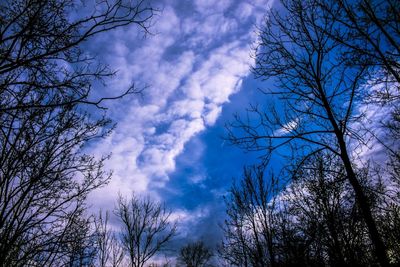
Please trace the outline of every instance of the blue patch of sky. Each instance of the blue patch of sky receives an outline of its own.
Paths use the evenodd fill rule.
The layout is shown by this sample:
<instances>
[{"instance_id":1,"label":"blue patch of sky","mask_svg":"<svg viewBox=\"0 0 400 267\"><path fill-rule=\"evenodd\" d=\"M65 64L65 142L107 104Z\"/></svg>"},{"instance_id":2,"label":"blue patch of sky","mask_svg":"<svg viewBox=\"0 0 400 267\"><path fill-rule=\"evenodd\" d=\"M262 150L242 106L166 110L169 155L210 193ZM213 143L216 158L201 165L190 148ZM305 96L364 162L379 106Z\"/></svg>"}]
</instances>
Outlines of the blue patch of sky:
<instances>
[{"instance_id":1,"label":"blue patch of sky","mask_svg":"<svg viewBox=\"0 0 400 267\"><path fill-rule=\"evenodd\" d=\"M160 192L164 199L171 208L184 208L189 210L193 210L200 206L213 201L217 201L222 202L230 187L235 179L240 179L243 171L244 166L258 164L264 151L256 152L247 152L237 147L232 145L224 139L227 133L225 126L229 122L233 120L233 113L243 114L249 105L256 102L268 102L268 96L263 94L257 89L261 86L267 86L266 84L254 79L253 75L249 75L244 80L240 91L230 97L230 102L224 105L221 114L215 124L194 138L186 144L184 152L179 155L176 160L176 170L170 175L170 179L168 183ZM277 170L282 166L282 158L276 157L271 160L271 166Z\"/></svg>"},{"instance_id":2,"label":"blue patch of sky","mask_svg":"<svg viewBox=\"0 0 400 267\"><path fill-rule=\"evenodd\" d=\"M249 105L256 103L262 104L272 101L270 96L261 93L257 88L274 86L268 83L257 80L251 74L243 80L241 91L230 97L230 102L224 105L221 113L216 123L195 137L186 144L183 152L176 158L176 170L170 174L170 181L162 188L157 189L168 207L173 210L182 209L194 212L198 209L205 208L209 210L207 214L199 218L190 226L193 232L186 236L181 236L175 241L178 245L189 240L201 239L211 246L218 245L222 237L222 231L220 226L226 216L224 197L229 194L229 190L235 180L241 179L244 166L258 164L264 152L246 152L224 140L227 133L225 127L228 122L233 121L233 113L244 114ZM277 173L285 164L285 159L281 156L277 155L270 160L269 170Z\"/></svg>"}]
</instances>

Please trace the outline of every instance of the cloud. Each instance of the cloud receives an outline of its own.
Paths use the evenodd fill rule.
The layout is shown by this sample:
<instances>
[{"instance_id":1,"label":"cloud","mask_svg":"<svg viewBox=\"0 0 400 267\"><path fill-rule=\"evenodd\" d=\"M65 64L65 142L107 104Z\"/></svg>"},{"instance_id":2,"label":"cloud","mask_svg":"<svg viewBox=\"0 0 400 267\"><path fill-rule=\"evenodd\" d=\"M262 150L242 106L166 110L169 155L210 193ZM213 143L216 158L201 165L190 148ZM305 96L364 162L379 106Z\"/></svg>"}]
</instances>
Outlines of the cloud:
<instances>
[{"instance_id":1,"label":"cloud","mask_svg":"<svg viewBox=\"0 0 400 267\"><path fill-rule=\"evenodd\" d=\"M355 108L356 121L352 121L349 126L350 131L349 134L352 139L350 143L350 147L349 151L352 151L352 155L355 160L355 162L361 166L365 166L372 162L375 162L379 164L384 164L388 162L388 149L392 149L396 150L398 147L397 140L393 140L393 137L389 135L386 126L392 119L392 115L399 102L384 105L376 102L368 100L365 102L358 103ZM368 91L371 96L388 89L384 85L377 83L372 79L366 83L362 89ZM392 86L391 90L396 90L396 86Z\"/></svg>"},{"instance_id":2,"label":"cloud","mask_svg":"<svg viewBox=\"0 0 400 267\"><path fill-rule=\"evenodd\" d=\"M221 218L223 211L222 204L210 203L205 203L197 207L195 210L176 209L171 215L170 219L178 222L178 226L179 232L177 237L175 241L177 246L181 245L181 243L194 242L192 241L203 240L208 246L215 247L219 244L221 236L212 231L213 228L218 228L218 219Z\"/></svg>"},{"instance_id":3,"label":"cloud","mask_svg":"<svg viewBox=\"0 0 400 267\"><path fill-rule=\"evenodd\" d=\"M295 119L290 121L284 125L279 129L274 132L274 136L283 136L288 134L296 130L298 127L300 123L300 119L298 118Z\"/></svg>"},{"instance_id":4,"label":"cloud","mask_svg":"<svg viewBox=\"0 0 400 267\"><path fill-rule=\"evenodd\" d=\"M128 196L132 191L153 194L155 198L162 200L162 196L157 195L156 190L165 186L176 167L176 157L182 153L187 142L210 126L214 125L225 103L229 102L229 97L240 89L242 79L248 75L250 66L253 62L249 49L254 39L253 32L253 23L263 17L265 10L253 1L239 3L235 1L199 0L193 3L188 10L180 10L167 1L163 4L163 11L152 30L156 35L141 39L134 26L116 31L97 40L96 46L91 49L103 58L114 68L118 70L116 77L109 83L107 92L122 92L134 81L139 86L148 86L141 98L131 98L110 103L109 108L111 116L118 124L116 130L106 139L96 145L91 152L99 155L113 153L106 167L113 170L113 177L109 185L92 195L91 202L94 206L112 209L118 192ZM192 181L200 181L201 176L193 176Z\"/></svg>"},{"instance_id":5,"label":"cloud","mask_svg":"<svg viewBox=\"0 0 400 267\"><path fill-rule=\"evenodd\" d=\"M232 0L222 0L218 1L212 0L195 0L194 3L195 1L196 10L200 13L204 15L207 15L211 13L222 13L232 4Z\"/></svg>"}]
</instances>

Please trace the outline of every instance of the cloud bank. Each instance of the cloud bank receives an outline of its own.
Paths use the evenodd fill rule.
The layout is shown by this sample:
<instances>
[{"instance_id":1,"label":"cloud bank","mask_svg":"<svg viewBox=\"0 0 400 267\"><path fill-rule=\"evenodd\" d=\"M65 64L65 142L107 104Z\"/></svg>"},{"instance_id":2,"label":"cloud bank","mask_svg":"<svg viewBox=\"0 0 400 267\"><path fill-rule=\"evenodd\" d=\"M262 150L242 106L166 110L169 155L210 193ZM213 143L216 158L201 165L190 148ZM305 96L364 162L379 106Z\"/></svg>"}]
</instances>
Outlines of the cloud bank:
<instances>
[{"instance_id":1,"label":"cloud bank","mask_svg":"<svg viewBox=\"0 0 400 267\"><path fill-rule=\"evenodd\" d=\"M250 49L255 39L254 26L264 17L269 5L266 1L249 0L240 2L232 0L199 0L195 1L167 1L155 3L162 11L150 30L155 34L146 38L141 38L134 26L116 31L109 35L99 38L91 49L119 72L107 87L117 92L126 89L133 81L139 86L148 86L142 96L111 103L109 109L111 116L118 124L116 130L107 138L93 147L91 152L99 155L112 153L106 167L113 170L113 177L109 184L92 195L90 199L92 206L113 209L117 194L128 195L133 191L139 193L150 194L157 199L163 201L163 196L157 193L157 189L165 187L176 167L176 157L182 153L186 144L195 136L215 124L224 104L228 102L230 96L240 90L243 78L247 76L253 61L250 55ZM208 213L195 211L192 215L184 210L178 210L176 214L185 214L184 221L191 222L190 216L198 217ZM197 142L195 150L201 151L204 144ZM202 173L197 177L187 179L202 180Z\"/></svg>"}]
</instances>

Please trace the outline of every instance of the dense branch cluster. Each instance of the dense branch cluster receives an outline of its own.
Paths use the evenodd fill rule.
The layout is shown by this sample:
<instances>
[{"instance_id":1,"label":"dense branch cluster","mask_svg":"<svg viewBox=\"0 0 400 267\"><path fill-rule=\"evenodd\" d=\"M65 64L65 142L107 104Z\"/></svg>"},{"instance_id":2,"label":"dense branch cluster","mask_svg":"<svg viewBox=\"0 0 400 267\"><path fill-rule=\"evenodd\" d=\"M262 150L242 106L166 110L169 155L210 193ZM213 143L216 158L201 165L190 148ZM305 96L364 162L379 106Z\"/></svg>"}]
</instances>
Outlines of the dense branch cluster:
<instances>
[{"instance_id":1,"label":"dense branch cluster","mask_svg":"<svg viewBox=\"0 0 400 267\"><path fill-rule=\"evenodd\" d=\"M346 172L339 159L330 153L318 153L302 165L296 173L296 177L294 181L283 189L277 182L277 177L265 175L260 168L245 169L241 184L232 187L230 196L227 200L227 210L228 218L224 225L225 238L219 250L221 256L229 266L371 266L377 261L362 213L356 202L355 194L346 178ZM398 194L393 200L387 197L388 190L380 176L365 168L357 170L357 174L373 208L372 212L384 240L390 262L394 267L399 261L398 253L399 249L399 215ZM390 176L390 181L399 184L398 176ZM371 177L376 178L375 182L371 182Z\"/></svg>"}]
</instances>

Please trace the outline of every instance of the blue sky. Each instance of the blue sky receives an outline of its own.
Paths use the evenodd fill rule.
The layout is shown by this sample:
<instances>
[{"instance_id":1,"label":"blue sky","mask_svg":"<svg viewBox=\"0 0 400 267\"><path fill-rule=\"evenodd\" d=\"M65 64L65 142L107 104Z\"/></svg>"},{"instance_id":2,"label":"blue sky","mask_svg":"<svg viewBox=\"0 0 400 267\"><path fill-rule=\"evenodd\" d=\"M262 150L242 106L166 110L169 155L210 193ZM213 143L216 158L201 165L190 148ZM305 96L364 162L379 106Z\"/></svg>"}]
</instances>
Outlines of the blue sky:
<instances>
[{"instance_id":1,"label":"blue sky","mask_svg":"<svg viewBox=\"0 0 400 267\"><path fill-rule=\"evenodd\" d=\"M223 198L232 183L234 177L240 177L244 165L256 162L256 154L246 154L241 150L226 143L222 138L225 133L224 125L233 119L233 113L244 111L248 104L259 100L260 94L256 88L261 85L251 75L250 68L254 60L251 56L256 38L255 25L259 25L267 12L271 3L267 1L255 0L240 1L232 0L167 0L152 2L161 11L154 19L150 32L154 33L146 37L134 26L114 31L87 44L89 51L118 71L117 75L106 83L106 87L96 90L100 94L113 95L123 92L133 81L138 88L145 87L143 95L128 97L120 101L108 102L109 116L118 124L116 130L107 138L93 145L90 152L96 155L113 154L106 167L113 171L113 178L107 186L94 193L89 200L94 211L99 208L112 210L118 194L129 196L132 192L153 197L157 201L165 202L172 211L172 217L178 220L180 233L179 240L202 238L214 243L220 240L218 223L223 221L224 211Z\"/></svg>"},{"instance_id":2,"label":"blue sky","mask_svg":"<svg viewBox=\"0 0 400 267\"><path fill-rule=\"evenodd\" d=\"M244 1L228 0L154 0L151 4L162 11L153 19L152 33L145 38L135 25L111 32L87 43L87 50L118 71L115 77L107 82L106 87L95 88L96 97L121 94L133 83L139 88L146 88L141 96L136 95L108 103L108 114L119 125L109 137L92 145L89 152L98 156L112 153L105 167L114 173L109 184L92 194L89 199L92 209L113 210L118 194L128 197L134 192L140 195L148 195L156 201L165 202L172 213L171 219L178 221L179 236L175 239L173 247L177 248L183 243L201 238L213 246L222 239L218 224L223 222L225 211L223 200L235 178L240 178L244 165L258 163L257 153L246 153L238 148L231 146L222 138L226 133L224 125L233 120L233 113L244 113L249 104L264 104L271 100L256 88L271 88L272 84L255 80L250 70L254 62L252 56L257 38L255 25L260 26L272 3L264 0L248 0ZM387 112L381 112L381 107L360 107L358 113L365 113L367 118L378 118ZM374 144L368 148L364 146L357 148L355 154L368 156L370 147L376 152L378 146ZM271 165L278 169L283 159L275 158ZM287 127L276 131L288 132Z\"/></svg>"}]
</instances>

